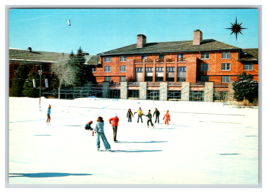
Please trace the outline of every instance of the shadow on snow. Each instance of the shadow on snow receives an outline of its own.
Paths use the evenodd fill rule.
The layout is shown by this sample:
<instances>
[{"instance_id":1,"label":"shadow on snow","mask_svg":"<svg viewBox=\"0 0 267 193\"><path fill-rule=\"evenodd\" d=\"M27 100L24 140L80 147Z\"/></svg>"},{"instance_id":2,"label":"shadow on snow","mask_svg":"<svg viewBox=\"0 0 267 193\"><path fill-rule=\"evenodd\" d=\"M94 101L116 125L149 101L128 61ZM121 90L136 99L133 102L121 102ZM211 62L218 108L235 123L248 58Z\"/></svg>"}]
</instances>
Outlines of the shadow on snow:
<instances>
[{"instance_id":1,"label":"shadow on snow","mask_svg":"<svg viewBox=\"0 0 267 193\"><path fill-rule=\"evenodd\" d=\"M120 152L125 153L138 153L153 152L159 152L163 150L111 150L111 152L120 153ZM100 152L107 152L104 150L100 150Z\"/></svg>"},{"instance_id":2,"label":"shadow on snow","mask_svg":"<svg viewBox=\"0 0 267 193\"><path fill-rule=\"evenodd\" d=\"M115 142L118 143L166 143L169 141L117 141L119 142Z\"/></svg>"},{"instance_id":3,"label":"shadow on snow","mask_svg":"<svg viewBox=\"0 0 267 193\"><path fill-rule=\"evenodd\" d=\"M38 178L42 178L55 177L59 177L76 176L84 176L93 175L91 174L79 174L63 173L56 173L48 172L46 173L9 173L9 177L21 177Z\"/></svg>"}]
</instances>

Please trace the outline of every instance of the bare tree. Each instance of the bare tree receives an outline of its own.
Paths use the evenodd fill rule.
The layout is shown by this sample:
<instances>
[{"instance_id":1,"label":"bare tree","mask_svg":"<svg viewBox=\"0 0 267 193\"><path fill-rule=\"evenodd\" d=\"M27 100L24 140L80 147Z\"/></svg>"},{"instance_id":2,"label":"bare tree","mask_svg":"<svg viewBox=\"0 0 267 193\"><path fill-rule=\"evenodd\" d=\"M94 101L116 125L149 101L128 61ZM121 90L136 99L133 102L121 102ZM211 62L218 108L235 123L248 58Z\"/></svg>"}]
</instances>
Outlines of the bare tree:
<instances>
[{"instance_id":1,"label":"bare tree","mask_svg":"<svg viewBox=\"0 0 267 193\"><path fill-rule=\"evenodd\" d=\"M58 62L52 64L50 67L51 72L55 74L58 78L59 82L58 91L58 97L60 100L60 90L62 85L68 86L70 85L74 85L75 83L77 73L77 67L74 66L69 64L67 60L64 60L63 56Z\"/></svg>"}]
</instances>

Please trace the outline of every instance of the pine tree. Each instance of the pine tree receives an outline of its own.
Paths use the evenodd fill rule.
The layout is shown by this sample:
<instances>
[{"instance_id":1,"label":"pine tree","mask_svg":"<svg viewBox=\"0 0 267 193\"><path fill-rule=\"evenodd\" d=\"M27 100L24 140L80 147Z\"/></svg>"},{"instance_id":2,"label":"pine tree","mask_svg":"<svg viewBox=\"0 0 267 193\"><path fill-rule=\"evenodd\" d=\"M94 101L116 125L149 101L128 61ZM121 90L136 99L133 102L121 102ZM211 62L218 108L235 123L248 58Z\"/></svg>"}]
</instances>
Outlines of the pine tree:
<instances>
[{"instance_id":1,"label":"pine tree","mask_svg":"<svg viewBox=\"0 0 267 193\"><path fill-rule=\"evenodd\" d=\"M27 78L28 72L29 74L30 68L28 66L24 65L20 65L17 69L14 77L12 80L12 82L10 96L23 96L22 92L24 83Z\"/></svg>"},{"instance_id":2,"label":"pine tree","mask_svg":"<svg viewBox=\"0 0 267 193\"><path fill-rule=\"evenodd\" d=\"M248 102L253 102L253 99L257 97L258 97L258 85L257 81L253 80L253 76L249 74L250 75L246 75L246 73L244 72L238 76L238 81L236 81L233 83L234 97L238 101L244 101L242 100L247 99L250 101Z\"/></svg>"},{"instance_id":3,"label":"pine tree","mask_svg":"<svg viewBox=\"0 0 267 193\"><path fill-rule=\"evenodd\" d=\"M22 92L24 96L31 97L39 97L39 89L34 88L33 85L33 79L35 79L37 85L37 79L41 78L39 77L37 72L34 72L33 68L30 72L29 71L28 77L24 83L23 90Z\"/></svg>"}]
</instances>

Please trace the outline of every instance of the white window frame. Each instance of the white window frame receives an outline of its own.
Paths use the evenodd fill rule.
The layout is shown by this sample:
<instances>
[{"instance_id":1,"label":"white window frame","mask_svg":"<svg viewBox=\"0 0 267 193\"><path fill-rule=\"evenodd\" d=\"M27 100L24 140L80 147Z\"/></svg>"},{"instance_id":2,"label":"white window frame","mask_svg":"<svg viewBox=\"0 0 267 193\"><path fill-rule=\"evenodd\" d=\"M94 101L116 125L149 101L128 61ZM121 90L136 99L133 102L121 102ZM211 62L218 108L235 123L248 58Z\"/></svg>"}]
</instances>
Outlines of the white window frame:
<instances>
[{"instance_id":1,"label":"white window frame","mask_svg":"<svg viewBox=\"0 0 267 193\"><path fill-rule=\"evenodd\" d=\"M222 82L224 82L225 83L230 82L230 76L222 76ZM227 82L226 80L227 77Z\"/></svg>"},{"instance_id":2,"label":"white window frame","mask_svg":"<svg viewBox=\"0 0 267 193\"><path fill-rule=\"evenodd\" d=\"M143 72L143 68L141 67L136 67L135 70L135 72Z\"/></svg>"},{"instance_id":3,"label":"white window frame","mask_svg":"<svg viewBox=\"0 0 267 193\"><path fill-rule=\"evenodd\" d=\"M163 72L164 71L163 67L156 67L156 72Z\"/></svg>"},{"instance_id":4,"label":"white window frame","mask_svg":"<svg viewBox=\"0 0 267 193\"><path fill-rule=\"evenodd\" d=\"M111 72L111 66L104 66L104 72ZM109 69L106 69L107 68Z\"/></svg>"},{"instance_id":5,"label":"white window frame","mask_svg":"<svg viewBox=\"0 0 267 193\"><path fill-rule=\"evenodd\" d=\"M126 62L127 58L127 56L120 56L120 62Z\"/></svg>"},{"instance_id":6,"label":"white window frame","mask_svg":"<svg viewBox=\"0 0 267 193\"><path fill-rule=\"evenodd\" d=\"M120 77L120 82L125 82L126 80L126 76L122 76ZM123 77L124 79L125 80L121 80Z\"/></svg>"},{"instance_id":7,"label":"white window frame","mask_svg":"<svg viewBox=\"0 0 267 193\"><path fill-rule=\"evenodd\" d=\"M222 52L222 59L231 59L231 52ZM226 56L227 57L223 57L224 53Z\"/></svg>"},{"instance_id":8,"label":"white window frame","mask_svg":"<svg viewBox=\"0 0 267 193\"><path fill-rule=\"evenodd\" d=\"M222 63L221 68L222 71L230 71L231 69L231 63L227 63ZM228 68L228 64L229 64L229 70ZM224 64L224 69L223 67Z\"/></svg>"},{"instance_id":9,"label":"white window frame","mask_svg":"<svg viewBox=\"0 0 267 193\"><path fill-rule=\"evenodd\" d=\"M146 67L145 70L147 72L153 72L153 67Z\"/></svg>"},{"instance_id":10,"label":"white window frame","mask_svg":"<svg viewBox=\"0 0 267 193\"><path fill-rule=\"evenodd\" d=\"M186 72L186 67L177 67L177 72Z\"/></svg>"},{"instance_id":11,"label":"white window frame","mask_svg":"<svg viewBox=\"0 0 267 193\"><path fill-rule=\"evenodd\" d=\"M147 55L142 55L141 57L142 61L143 59L147 59Z\"/></svg>"},{"instance_id":12,"label":"white window frame","mask_svg":"<svg viewBox=\"0 0 267 193\"><path fill-rule=\"evenodd\" d=\"M209 71L209 64L207 63L203 63L205 64L201 64L201 71Z\"/></svg>"},{"instance_id":13,"label":"white window frame","mask_svg":"<svg viewBox=\"0 0 267 193\"><path fill-rule=\"evenodd\" d=\"M244 66L243 70L246 71L253 71L254 68L253 63L245 63ZM248 69L245 69L245 66L248 66ZM252 66L252 69L250 69L250 66Z\"/></svg>"},{"instance_id":14,"label":"white window frame","mask_svg":"<svg viewBox=\"0 0 267 193\"><path fill-rule=\"evenodd\" d=\"M105 56L105 62L111 62L111 56Z\"/></svg>"},{"instance_id":15,"label":"white window frame","mask_svg":"<svg viewBox=\"0 0 267 193\"><path fill-rule=\"evenodd\" d=\"M175 72L174 67L166 67L166 71L169 72L174 72L174 70Z\"/></svg>"},{"instance_id":16,"label":"white window frame","mask_svg":"<svg viewBox=\"0 0 267 193\"><path fill-rule=\"evenodd\" d=\"M104 81L111 81L111 77L110 76L106 76L105 78L104 76ZM110 80L105 80L108 78Z\"/></svg>"},{"instance_id":17,"label":"white window frame","mask_svg":"<svg viewBox=\"0 0 267 193\"><path fill-rule=\"evenodd\" d=\"M120 72L126 72L126 65L121 65L120 68Z\"/></svg>"},{"instance_id":18,"label":"white window frame","mask_svg":"<svg viewBox=\"0 0 267 193\"><path fill-rule=\"evenodd\" d=\"M210 53L208 52L205 52L201 53L201 59L210 59ZM208 58L207 56L208 54ZM202 57L203 56L205 57Z\"/></svg>"}]
</instances>

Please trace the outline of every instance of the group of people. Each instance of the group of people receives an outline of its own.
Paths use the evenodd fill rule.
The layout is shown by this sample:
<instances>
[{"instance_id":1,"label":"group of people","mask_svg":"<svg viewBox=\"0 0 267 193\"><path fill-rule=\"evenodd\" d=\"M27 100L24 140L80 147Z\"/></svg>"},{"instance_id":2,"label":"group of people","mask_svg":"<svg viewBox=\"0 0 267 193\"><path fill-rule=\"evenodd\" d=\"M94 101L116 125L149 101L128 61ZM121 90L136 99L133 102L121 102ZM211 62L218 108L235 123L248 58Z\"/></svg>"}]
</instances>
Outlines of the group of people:
<instances>
[{"instance_id":1,"label":"group of people","mask_svg":"<svg viewBox=\"0 0 267 193\"><path fill-rule=\"evenodd\" d=\"M108 142L104 132L104 121L102 117L98 117L97 120L97 122L94 130L91 126L93 122L94 121L90 121L85 125L85 129L88 130L92 130L94 135L95 132L96 134L96 138L97 148L98 152L100 148L100 137L101 137L104 144L105 149L109 151L111 151L111 148L109 142ZM144 116L148 117L147 123L148 129L149 127L149 122L153 128L154 126L152 120L152 115L150 110L149 109L148 114L145 115L141 109L142 108L138 108L140 109L133 114L130 108L127 113L128 122L132 122L132 117L134 117L134 114L138 113L138 118L137 123L139 123L139 118L143 124L142 116ZM109 119L109 123L112 125L113 131L113 138L114 142L117 142L117 134L119 119L117 115L117 114L114 115L116 116ZM163 121L165 118L165 125L169 125L170 117L169 111L167 111L163 118ZM156 108L153 114L153 117L156 116L155 123L158 122L159 124L159 119L160 113L157 108Z\"/></svg>"},{"instance_id":2,"label":"group of people","mask_svg":"<svg viewBox=\"0 0 267 193\"><path fill-rule=\"evenodd\" d=\"M151 110L148 110L148 114L145 115L141 109L141 107L139 107L139 110L138 110L133 114L130 108L127 113L128 122L132 122L132 118L137 112L138 117L137 119L137 123L139 123L139 118L143 124L142 116L144 116L148 117L147 122L147 126L149 129L149 123L150 123L152 127L156 127L153 125L152 118ZM155 123L159 123L159 119L160 113L158 109L156 107L155 110L153 114L153 118L155 115ZM163 121L165 118L165 125L169 125L170 117L169 111L167 109L165 116L164 114Z\"/></svg>"}]
</instances>

